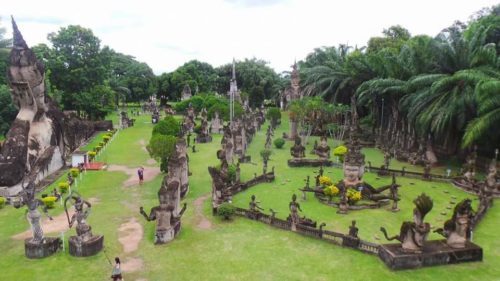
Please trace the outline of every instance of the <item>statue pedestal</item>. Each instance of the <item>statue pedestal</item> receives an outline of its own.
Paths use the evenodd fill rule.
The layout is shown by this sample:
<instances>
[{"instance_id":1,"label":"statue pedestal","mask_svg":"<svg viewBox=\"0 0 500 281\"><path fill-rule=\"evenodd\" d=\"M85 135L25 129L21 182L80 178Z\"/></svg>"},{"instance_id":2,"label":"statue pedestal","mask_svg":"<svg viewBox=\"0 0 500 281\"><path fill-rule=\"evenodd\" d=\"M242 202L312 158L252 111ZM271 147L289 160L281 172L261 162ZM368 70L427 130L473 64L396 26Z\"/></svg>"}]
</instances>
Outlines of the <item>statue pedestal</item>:
<instances>
[{"instance_id":1,"label":"statue pedestal","mask_svg":"<svg viewBox=\"0 0 500 281\"><path fill-rule=\"evenodd\" d=\"M312 167L329 166L333 166L333 162L331 160L325 159L312 159L298 158L288 159L288 166L293 167Z\"/></svg>"},{"instance_id":2,"label":"statue pedestal","mask_svg":"<svg viewBox=\"0 0 500 281\"><path fill-rule=\"evenodd\" d=\"M212 142L212 138L209 134L208 136L197 136L196 138L196 142L199 143L207 143Z\"/></svg>"},{"instance_id":3,"label":"statue pedestal","mask_svg":"<svg viewBox=\"0 0 500 281\"><path fill-rule=\"evenodd\" d=\"M251 156L249 155L245 155L243 156L238 159L239 163L250 163L251 161Z\"/></svg>"},{"instance_id":4,"label":"statue pedestal","mask_svg":"<svg viewBox=\"0 0 500 281\"><path fill-rule=\"evenodd\" d=\"M25 239L25 254L27 258L34 259L43 258L51 255L57 252L61 248L62 242L59 238L55 237L46 237L44 243L32 243L31 238Z\"/></svg>"},{"instance_id":5,"label":"statue pedestal","mask_svg":"<svg viewBox=\"0 0 500 281\"><path fill-rule=\"evenodd\" d=\"M93 236L89 241L81 242L77 236L71 236L69 239L69 251L70 255L78 257L83 257L92 256L100 252L103 248L103 244L104 236L100 235L96 235L98 236Z\"/></svg>"},{"instance_id":6,"label":"statue pedestal","mask_svg":"<svg viewBox=\"0 0 500 281\"><path fill-rule=\"evenodd\" d=\"M482 261L483 255L482 248L468 241L465 248L457 249L449 247L446 243L446 240L434 240L432 241L427 241L421 253L417 253L407 252L402 249L400 243L392 244L385 244L380 246L379 251L379 257L387 266L393 270L409 269L439 265L453 264L465 262Z\"/></svg>"}]
</instances>

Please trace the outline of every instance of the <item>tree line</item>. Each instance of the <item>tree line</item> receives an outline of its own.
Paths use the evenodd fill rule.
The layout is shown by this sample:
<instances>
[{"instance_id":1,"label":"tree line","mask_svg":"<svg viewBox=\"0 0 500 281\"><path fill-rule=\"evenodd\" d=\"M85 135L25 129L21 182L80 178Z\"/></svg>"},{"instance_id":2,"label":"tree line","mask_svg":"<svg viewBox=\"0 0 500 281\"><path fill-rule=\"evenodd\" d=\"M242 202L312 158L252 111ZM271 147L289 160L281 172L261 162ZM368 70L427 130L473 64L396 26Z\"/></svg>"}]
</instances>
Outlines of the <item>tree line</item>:
<instances>
[{"instance_id":1,"label":"tree line","mask_svg":"<svg viewBox=\"0 0 500 281\"><path fill-rule=\"evenodd\" d=\"M352 96L356 96L358 109L365 122L369 124L381 134L396 131L413 132L416 138L430 139L432 144L448 154L453 154L461 149L477 144L490 152L500 144L500 5L482 10L474 15L468 23L457 22L443 30L435 37L424 35L411 36L410 32L401 26L393 26L383 31L383 36L370 38L367 47L355 48L345 45L317 48L299 63L302 89L306 95L320 97L333 103L349 104Z\"/></svg>"}]
</instances>

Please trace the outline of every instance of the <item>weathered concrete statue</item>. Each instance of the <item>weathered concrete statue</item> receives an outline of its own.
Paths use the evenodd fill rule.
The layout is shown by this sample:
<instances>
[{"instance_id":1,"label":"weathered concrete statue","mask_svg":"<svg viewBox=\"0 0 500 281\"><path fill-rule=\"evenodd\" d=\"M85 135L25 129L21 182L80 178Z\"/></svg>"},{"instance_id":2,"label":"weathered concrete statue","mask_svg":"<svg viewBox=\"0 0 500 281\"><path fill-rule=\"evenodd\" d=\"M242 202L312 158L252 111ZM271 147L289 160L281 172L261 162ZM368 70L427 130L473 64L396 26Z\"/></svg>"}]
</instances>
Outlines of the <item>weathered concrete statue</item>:
<instances>
[{"instance_id":1,"label":"weathered concrete statue","mask_svg":"<svg viewBox=\"0 0 500 281\"><path fill-rule=\"evenodd\" d=\"M156 221L156 230L154 242L156 244L163 244L172 241L179 232L181 228L181 218L186 208L185 202L182 209L179 208L180 202L180 191L179 182L173 181L167 184L167 182L164 178L162 185L158 192L159 205L152 208L148 216L141 205L140 212L147 221Z\"/></svg>"},{"instance_id":2,"label":"weathered concrete statue","mask_svg":"<svg viewBox=\"0 0 500 281\"><path fill-rule=\"evenodd\" d=\"M0 194L6 196L13 196L22 191L21 182L28 173L35 176L35 183L61 168L65 163L66 153L77 148L81 142L90 136L94 130L93 123L70 119L66 120L66 116L59 110L45 92L44 64L38 61L34 53L25 42L14 20L12 18L13 32L13 45L9 59L10 64L7 75L13 102L19 110L15 120L12 124L0 152L0 188Z\"/></svg>"},{"instance_id":3,"label":"weathered concrete statue","mask_svg":"<svg viewBox=\"0 0 500 281\"><path fill-rule=\"evenodd\" d=\"M169 159L168 164L168 182L175 180L179 183L180 187L180 197L182 198L188 193L189 189L189 168L188 164L189 161L187 153L187 146L185 138L179 138L175 145L175 149Z\"/></svg>"},{"instance_id":4,"label":"weathered concrete statue","mask_svg":"<svg viewBox=\"0 0 500 281\"><path fill-rule=\"evenodd\" d=\"M33 181L30 181L25 187L22 183L23 190L21 193L21 197L22 203L26 204L27 208L27 219L30 224L32 232L32 238L25 239L25 255L29 258L41 258L49 256L53 254L59 250L61 243L60 239L55 237L45 237L43 231L41 223L41 215L38 209L39 207L43 207L43 211L51 221L52 217L48 215L47 209L44 204L40 199L35 198L35 185Z\"/></svg>"},{"instance_id":5,"label":"weathered concrete statue","mask_svg":"<svg viewBox=\"0 0 500 281\"><path fill-rule=\"evenodd\" d=\"M295 158L304 158L305 156L305 148L301 143L301 139L300 137L296 137L294 146L290 148L290 152L292 157Z\"/></svg>"},{"instance_id":6,"label":"weathered concrete statue","mask_svg":"<svg viewBox=\"0 0 500 281\"><path fill-rule=\"evenodd\" d=\"M211 121L210 127L211 129L211 133L218 133L216 134L222 133L223 127L223 123L219 116L219 112L217 110L214 114L214 116Z\"/></svg>"},{"instance_id":7,"label":"weathered concrete statue","mask_svg":"<svg viewBox=\"0 0 500 281\"><path fill-rule=\"evenodd\" d=\"M315 150L316 156L317 154L319 158L328 159L330 158L330 148L327 143L327 139L324 135L323 137L321 137L319 145L318 145Z\"/></svg>"},{"instance_id":8,"label":"weathered concrete statue","mask_svg":"<svg viewBox=\"0 0 500 281\"><path fill-rule=\"evenodd\" d=\"M101 235L93 235L91 226L86 221L91 209L91 204L76 193L77 196L71 195L66 198L64 204L65 209L70 229L76 221L76 230L77 236L71 236L69 239L69 253L74 256L81 257L96 255L103 247L103 241L104 237ZM72 200L75 212L70 219L67 206L68 200Z\"/></svg>"},{"instance_id":9,"label":"weathered concrete statue","mask_svg":"<svg viewBox=\"0 0 500 281\"><path fill-rule=\"evenodd\" d=\"M400 230L400 234L392 237L389 237L384 227L380 228L387 240L397 240L401 242L401 246L404 251L411 252L421 252L430 230L430 223L424 223L424 219L427 213L431 211L433 207L433 200L424 193L423 193L413 201L416 207L413 212L413 222L407 221L403 223Z\"/></svg>"},{"instance_id":10,"label":"weathered concrete statue","mask_svg":"<svg viewBox=\"0 0 500 281\"><path fill-rule=\"evenodd\" d=\"M184 100L190 99L192 97L191 90L191 89L188 84L186 84L183 89L181 96L181 100L183 101Z\"/></svg>"},{"instance_id":11,"label":"weathered concrete statue","mask_svg":"<svg viewBox=\"0 0 500 281\"><path fill-rule=\"evenodd\" d=\"M466 248L466 242L470 241L472 230L471 221L474 216L474 211L472 210L471 201L470 199L464 199L455 206L452 218L446 221L443 228L440 228L434 231L442 235L447 238L447 243L449 247L456 248Z\"/></svg>"}]
</instances>

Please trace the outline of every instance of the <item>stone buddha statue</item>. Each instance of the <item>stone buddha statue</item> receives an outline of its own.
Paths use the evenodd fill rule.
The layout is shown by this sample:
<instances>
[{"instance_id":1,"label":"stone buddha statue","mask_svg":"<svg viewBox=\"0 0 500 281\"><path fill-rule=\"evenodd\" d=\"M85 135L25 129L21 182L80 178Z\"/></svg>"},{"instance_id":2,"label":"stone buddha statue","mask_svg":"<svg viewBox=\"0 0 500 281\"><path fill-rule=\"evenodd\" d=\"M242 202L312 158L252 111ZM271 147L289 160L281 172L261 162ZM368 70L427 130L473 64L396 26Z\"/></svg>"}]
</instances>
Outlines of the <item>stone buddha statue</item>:
<instances>
[{"instance_id":1,"label":"stone buddha statue","mask_svg":"<svg viewBox=\"0 0 500 281\"><path fill-rule=\"evenodd\" d=\"M297 158L304 158L305 156L305 148L301 143L301 139L300 137L296 137L294 146L290 148L290 152L292 157Z\"/></svg>"},{"instance_id":2,"label":"stone buddha statue","mask_svg":"<svg viewBox=\"0 0 500 281\"><path fill-rule=\"evenodd\" d=\"M322 138L321 136L320 142L316 148L315 151L316 155L323 159L329 159L330 157L330 147L328 146L327 139L324 135Z\"/></svg>"}]
</instances>

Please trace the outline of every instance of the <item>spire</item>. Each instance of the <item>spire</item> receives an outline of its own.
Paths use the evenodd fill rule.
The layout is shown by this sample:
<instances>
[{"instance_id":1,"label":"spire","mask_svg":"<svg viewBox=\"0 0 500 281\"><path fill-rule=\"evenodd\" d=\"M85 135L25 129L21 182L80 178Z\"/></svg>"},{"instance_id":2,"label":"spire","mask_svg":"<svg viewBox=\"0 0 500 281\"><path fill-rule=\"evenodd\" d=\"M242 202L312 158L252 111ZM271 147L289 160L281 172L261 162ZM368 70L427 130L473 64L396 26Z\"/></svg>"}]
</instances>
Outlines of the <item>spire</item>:
<instances>
[{"instance_id":1,"label":"spire","mask_svg":"<svg viewBox=\"0 0 500 281\"><path fill-rule=\"evenodd\" d=\"M232 72L232 80L236 80L236 76L235 65L235 60L233 57Z\"/></svg>"},{"instance_id":2,"label":"spire","mask_svg":"<svg viewBox=\"0 0 500 281\"><path fill-rule=\"evenodd\" d=\"M16 48L24 49L28 49L28 47L22 35L19 30L17 25L12 15L11 18L13 30L13 46Z\"/></svg>"}]
</instances>

